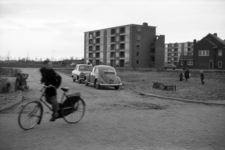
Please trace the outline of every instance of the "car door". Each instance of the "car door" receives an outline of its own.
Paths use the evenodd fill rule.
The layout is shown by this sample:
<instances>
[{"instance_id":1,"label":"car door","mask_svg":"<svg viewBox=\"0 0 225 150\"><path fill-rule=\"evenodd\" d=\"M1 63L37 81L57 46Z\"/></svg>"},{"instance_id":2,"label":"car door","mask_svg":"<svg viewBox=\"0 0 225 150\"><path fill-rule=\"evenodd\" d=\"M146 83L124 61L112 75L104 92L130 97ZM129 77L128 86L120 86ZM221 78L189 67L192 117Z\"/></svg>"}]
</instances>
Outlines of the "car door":
<instances>
[{"instance_id":1,"label":"car door","mask_svg":"<svg viewBox=\"0 0 225 150\"><path fill-rule=\"evenodd\" d=\"M94 83L95 77L95 72L96 68L94 67L91 72L90 75L90 82L93 83Z\"/></svg>"}]
</instances>

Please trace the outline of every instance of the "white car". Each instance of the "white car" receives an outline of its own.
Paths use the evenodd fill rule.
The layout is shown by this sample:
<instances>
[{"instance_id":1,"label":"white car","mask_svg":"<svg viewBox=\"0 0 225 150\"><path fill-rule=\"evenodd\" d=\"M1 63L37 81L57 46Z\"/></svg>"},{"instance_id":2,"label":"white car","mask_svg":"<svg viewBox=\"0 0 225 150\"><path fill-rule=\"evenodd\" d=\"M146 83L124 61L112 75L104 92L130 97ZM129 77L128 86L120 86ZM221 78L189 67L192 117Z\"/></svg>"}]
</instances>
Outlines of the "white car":
<instances>
[{"instance_id":1,"label":"white car","mask_svg":"<svg viewBox=\"0 0 225 150\"><path fill-rule=\"evenodd\" d=\"M71 75L73 79L73 83L74 82L77 80L80 84L83 80L84 82L85 75L91 72L92 68L92 67L91 65L83 64L77 64L75 68L72 72L72 75Z\"/></svg>"}]
</instances>

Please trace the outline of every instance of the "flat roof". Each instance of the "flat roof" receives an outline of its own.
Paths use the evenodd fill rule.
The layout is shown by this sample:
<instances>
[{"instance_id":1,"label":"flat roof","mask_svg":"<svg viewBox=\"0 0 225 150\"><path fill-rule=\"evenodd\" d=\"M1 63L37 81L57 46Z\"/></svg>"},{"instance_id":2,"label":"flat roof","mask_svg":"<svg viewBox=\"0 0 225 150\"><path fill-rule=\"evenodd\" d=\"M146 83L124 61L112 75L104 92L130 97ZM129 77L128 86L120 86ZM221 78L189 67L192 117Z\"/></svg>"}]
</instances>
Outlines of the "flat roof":
<instances>
[{"instance_id":1,"label":"flat roof","mask_svg":"<svg viewBox=\"0 0 225 150\"><path fill-rule=\"evenodd\" d=\"M143 23L142 25L134 24L130 24L126 25L118 26L106 28L95 30L83 32L85 33L97 31L103 30L116 28L120 27L129 26L143 26ZM155 28L158 26L147 26L150 28Z\"/></svg>"}]
</instances>

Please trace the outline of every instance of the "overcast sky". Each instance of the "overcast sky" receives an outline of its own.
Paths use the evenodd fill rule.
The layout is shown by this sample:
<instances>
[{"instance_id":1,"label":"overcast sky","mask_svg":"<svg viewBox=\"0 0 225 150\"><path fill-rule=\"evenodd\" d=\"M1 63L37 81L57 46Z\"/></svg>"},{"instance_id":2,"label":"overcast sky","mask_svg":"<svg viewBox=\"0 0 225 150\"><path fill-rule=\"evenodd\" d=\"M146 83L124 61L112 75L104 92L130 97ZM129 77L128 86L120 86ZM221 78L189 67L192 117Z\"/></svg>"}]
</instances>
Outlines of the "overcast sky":
<instances>
[{"instance_id":1,"label":"overcast sky","mask_svg":"<svg viewBox=\"0 0 225 150\"><path fill-rule=\"evenodd\" d=\"M225 39L225 0L0 0L0 58L5 57L9 52L12 59L20 57L39 58L44 59L54 57L54 59L71 58L69 57L80 58L84 58L84 32L94 30L130 24L141 24L146 21L150 26L157 26L156 31L158 35L165 35L165 43L176 42L186 42L195 39L199 40L209 33L217 33L220 38Z\"/></svg>"}]
</instances>

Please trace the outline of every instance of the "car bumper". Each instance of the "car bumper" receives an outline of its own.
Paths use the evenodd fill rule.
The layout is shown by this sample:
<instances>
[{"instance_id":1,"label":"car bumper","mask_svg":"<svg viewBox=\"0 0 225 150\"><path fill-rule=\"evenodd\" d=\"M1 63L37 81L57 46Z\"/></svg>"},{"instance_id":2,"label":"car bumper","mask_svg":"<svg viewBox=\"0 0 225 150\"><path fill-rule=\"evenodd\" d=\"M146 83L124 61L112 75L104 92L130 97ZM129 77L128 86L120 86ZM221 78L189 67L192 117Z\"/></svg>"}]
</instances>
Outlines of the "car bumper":
<instances>
[{"instance_id":1,"label":"car bumper","mask_svg":"<svg viewBox=\"0 0 225 150\"><path fill-rule=\"evenodd\" d=\"M110 86L121 86L122 84L123 83L115 84L111 84L101 83L98 85L103 86L107 86L105 87Z\"/></svg>"}]
</instances>

